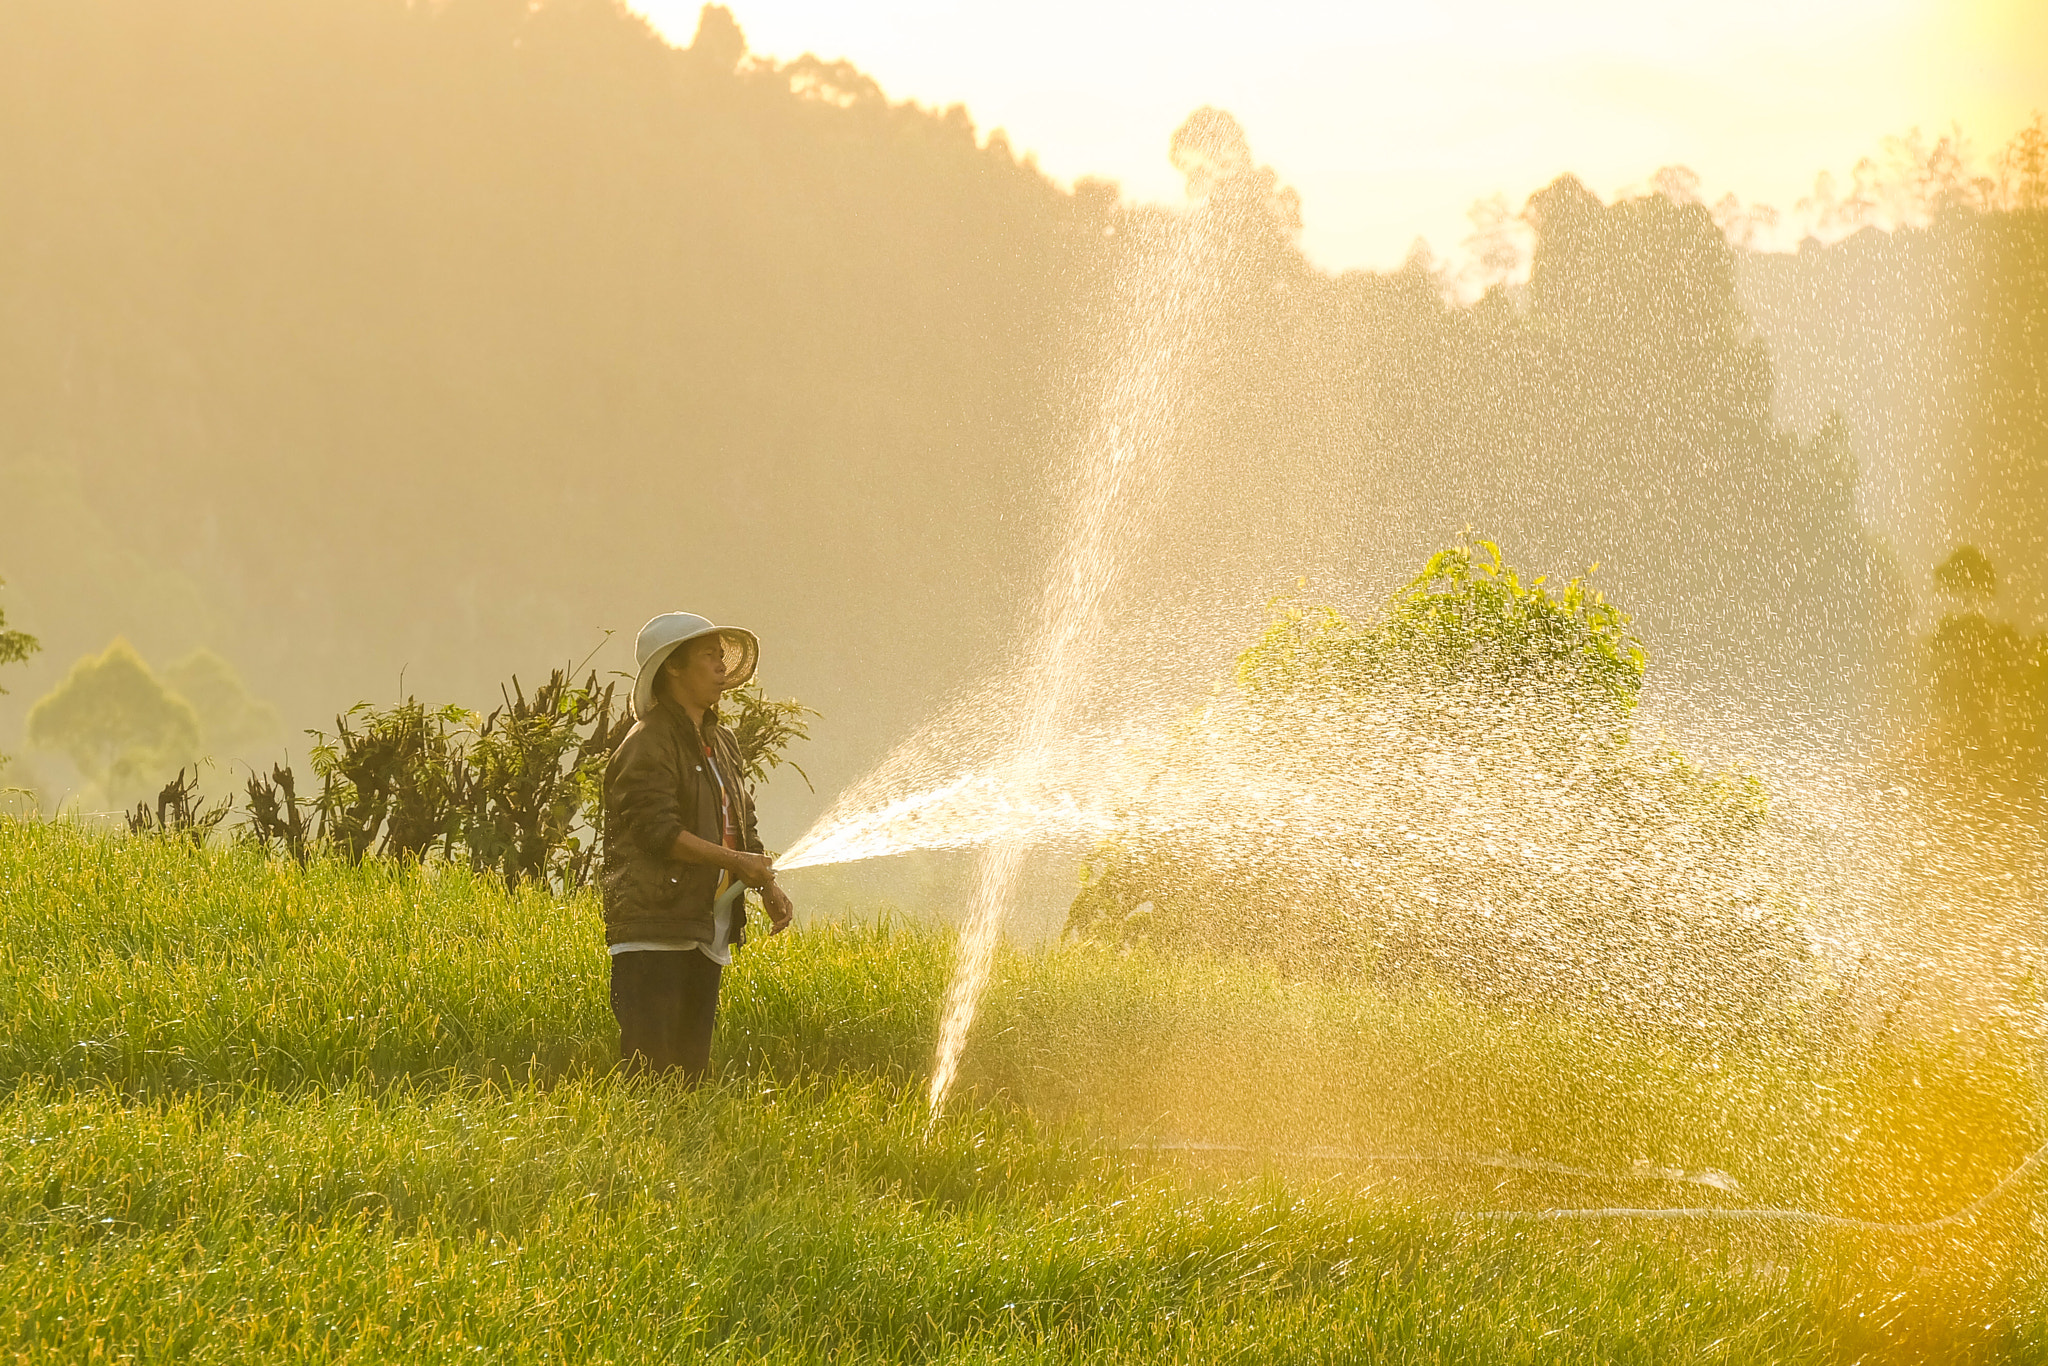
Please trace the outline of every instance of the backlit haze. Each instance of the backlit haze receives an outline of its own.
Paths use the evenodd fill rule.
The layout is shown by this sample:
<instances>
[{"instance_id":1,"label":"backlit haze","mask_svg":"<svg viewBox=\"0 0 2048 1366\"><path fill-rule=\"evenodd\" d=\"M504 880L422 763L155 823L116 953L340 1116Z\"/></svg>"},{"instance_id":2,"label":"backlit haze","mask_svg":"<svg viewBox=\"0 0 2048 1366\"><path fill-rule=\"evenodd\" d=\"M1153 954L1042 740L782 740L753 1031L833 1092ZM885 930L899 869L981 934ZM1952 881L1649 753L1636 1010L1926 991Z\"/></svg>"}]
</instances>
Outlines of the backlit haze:
<instances>
[{"instance_id":1,"label":"backlit haze","mask_svg":"<svg viewBox=\"0 0 2048 1366\"><path fill-rule=\"evenodd\" d=\"M1703 763L1826 742L1812 772L1915 720L1917 651L1957 603L1934 574L1963 545L1983 558L1995 624L2033 641L2048 623L2047 197L2043 22L2017 9L1723 5L1692 11L1251 7L664 5L637 14L610 0L95 0L0 4L0 611L41 649L0 672L0 807L112 815L201 758L214 793L293 762L354 703L489 707L558 666L620 682L640 622L678 608L758 632L763 687L818 711L811 735L761 793L763 839L828 878L995 842L995 827L925 815L904 859L825 857L866 814L951 791L1029 807L1029 782L1086 752L1065 731L1163 734L1217 689L1289 591L1364 620L1468 526L1528 573L1568 577L1593 564L1655 660L1645 705ZM1076 877L1071 849L1047 864L1044 929L1062 924ZM129 680L121 730L76 703L99 678ZM1047 800L1086 822L1117 805L1059 778ZM956 910L967 893L936 874L895 902ZM1020 661L1072 657L1071 677L1023 678ZM1825 172L1838 189L1822 216L1800 209ZM1723 202L1780 209L1767 232Z\"/></svg>"},{"instance_id":2,"label":"backlit haze","mask_svg":"<svg viewBox=\"0 0 2048 1366\"><path fill-rule=\"evenodd\" d=\"M1794 4L1747 0L1703 6L1592 0L1537 6L1501 1L1428 5L1337 5L1291 0L1260 6L1103 0L967 6L924 0L758 0L733 9L756 55L850 58L893 98L939 107L964 102L983 134L998 127L1055 178L1109 177L1139 200L1178 200L1181 180L1161 153L1169 133L1196 106L1227 107L1304 200L1306 254L1324 269L1391 268L1421 236L1441 259L1469 234L1472 201L1503 192L1514 203L1568 171L1604 197L1644 184L1659 167L1680 163L1699 173L1709 202L1729 193L1791 212L1823 169L1842 176L1881 132L1942 134L1955 124L1988 143L2004 136L2042 103L2048 69L2048 5L2012 0L1831 0ZM631 0L673 42L689 42L699 0Z\"/></svg>"}]
</instances>

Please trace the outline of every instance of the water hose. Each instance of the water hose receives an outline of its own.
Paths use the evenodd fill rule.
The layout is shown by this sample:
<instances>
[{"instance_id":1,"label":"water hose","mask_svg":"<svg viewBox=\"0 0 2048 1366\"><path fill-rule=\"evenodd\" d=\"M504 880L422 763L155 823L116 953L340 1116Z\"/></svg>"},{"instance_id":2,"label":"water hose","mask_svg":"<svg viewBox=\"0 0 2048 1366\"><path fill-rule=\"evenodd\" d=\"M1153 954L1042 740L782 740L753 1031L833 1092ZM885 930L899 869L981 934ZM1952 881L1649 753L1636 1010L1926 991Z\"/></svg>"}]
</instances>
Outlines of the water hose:
<instances>
[{"instance_id":1,"label":"water hose","mask_svg":"<svg viewBox=\"0 0 2048 1366\"><path fill-rule=\"evenodd\" d=\"M1668 1221L1707 1220L1787 1223L1857 1231L1917 1235L1935 1232L1967 1221L2018 1186L2048 1161L2048 1143L2042 1144L1982 1196L1948 1215L1920 1222L1885 1222L1776 1207L1623 1207L1556 1209L1536 1211L1488 1210L1449 1211L1453 1217L1491 1222L1520 1222L1639 1219ZM1356 1153L1331 1149L1280 1152L1235 1145L1189 1142L1132 1146L1155 1151L1265 1153L1277 1157L1380 1163L1461 1165L1535 1172L1618 1184L1644 1180L1701 1185L1727 1190L1735 1185L1718 1173L1637 1172L1615 1175L1522 1157L1410 1153Z\"/></svg>"},{"instance_id":2,"label":"water hose","mask_svg":"<svg viewBox=\"0 0 2048 1366\"><path fill-rule=\"evenodd\" d=\"M1659 1170L1639 1170L1621 1174L1599 1172L1538 1159L1507 1155L1489 1156L1449 1153L1360 1153L1337 1149L1273 1150L1240 1145L1199 1142L1169 1142L1133 1146L1150 1151L1253 1153L1296 1160L1343 1161L1362 1163L1475 1166L1552 1175L1617 1184L1643 1181L1694 1184L1740 1194L1740 1188L1724 1174L1713 1172L1691 1174Z\"/></svg>"},{"instance_id":3,"label":"water hose","mask_svg":"<svg viewBox=\"0 0 2048 1366\"><path fill-rule=\"evenodd\" d=\"M1899 1223L1859 1219L1785 1208L1641 1208L1556 1209L1541 1211L1460 1211L1461 1217L1497 1222L1639 1219L1671 1221L1698 1219L1731 1222L1775 1222L1858 1231L1917 1235L1935 1232L1967 1221L2020 1183L2048 1159L2048 1144L2041 1145L1985 1194L1949 1215L1925 1221Z\"/></svg>"}]
</instances>

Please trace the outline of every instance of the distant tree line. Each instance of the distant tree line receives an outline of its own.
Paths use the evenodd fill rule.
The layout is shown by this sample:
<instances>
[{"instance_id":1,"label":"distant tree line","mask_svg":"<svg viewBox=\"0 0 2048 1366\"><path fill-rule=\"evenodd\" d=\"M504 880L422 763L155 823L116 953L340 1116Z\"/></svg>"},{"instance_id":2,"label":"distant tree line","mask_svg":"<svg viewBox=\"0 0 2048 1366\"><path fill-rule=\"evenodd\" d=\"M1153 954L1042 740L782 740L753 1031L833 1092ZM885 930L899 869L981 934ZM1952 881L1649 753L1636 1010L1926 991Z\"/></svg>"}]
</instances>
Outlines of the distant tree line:
<instances>
[{"instance_id":1,"label":"distant tree line","mask_svg":"<svg viewBox=\"0 0 2048 1366\"><path fill-rule=\"evenodd\" d=\"M1053 478L1092 429L1098 382L1125 338L1114 299L1167 215L1090 179L1063 188L963 111L896 103L848 63L754 56L731 13L711 5L681 50L603 0L15 1L0 19L0 541L21 621L45 644L0 712L10 734L71 667L128 640L140 661L214 651L294 731L405 674L428 696L484 696L544 642L686 604L754 627L773 643L778 683L835 715L810 772L833 791L1010 647L1064 527ZM1541 564L1600 562L1672 678L1706 703L1792 716L1884 706L1902 691L1931 564L1966 541L2004 567L2004 608L2025 623L2048 611L2047 231L2038 122L1981 168L1955 141L1898 145L1833 195L1840 240L1773 257L1738 247L1749 206L1702 204L1681 167L1610 203L1568 177L1482 217L1483 290L1424 254L1391 271L1321 272L1300 251L1301 205L1223 111L1203 110L1165 148L1220 224L1171 440L1183 477L1161 495L1160 525L1207 557L1200 571L1136 570L1123 602L1258 603L1281 574L1312 571L1355 614L1463 525L1483 525ZM1954 487L1941 508L1913 502L1914 472L1936 467Z\"/></svg>"}]
</instances>

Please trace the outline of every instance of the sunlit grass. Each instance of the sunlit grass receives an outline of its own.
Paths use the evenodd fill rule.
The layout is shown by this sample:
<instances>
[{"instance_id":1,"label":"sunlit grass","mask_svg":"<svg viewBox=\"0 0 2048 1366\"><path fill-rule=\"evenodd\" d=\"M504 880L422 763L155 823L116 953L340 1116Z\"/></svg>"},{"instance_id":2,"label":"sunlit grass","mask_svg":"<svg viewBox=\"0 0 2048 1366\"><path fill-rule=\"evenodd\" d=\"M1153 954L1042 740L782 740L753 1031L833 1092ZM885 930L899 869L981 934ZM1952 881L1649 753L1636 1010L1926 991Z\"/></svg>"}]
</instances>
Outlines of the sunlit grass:
<instances>
[{"instance_id":1,"label":"sunlit grass","mask_svg":"<svg viewBox=\"0 0 2048 1366\"><path fill-rule=\"evenodd\" d=\"M728 980L714 1086L693 1095L615 1078L596 908L438 870L292 868L247 853L4 823L0 854L0 1337L28 1360L556 1360L1847 1361L1872 1357L2035 1361L2048 1343L2041 1191L2026 1190L1936 1238L1755 1227L1485 1224L1460 1211L1590 1205L1785 1203L1899 1221L1948 1212L1984 1191L2040 1139L2039 1083L2023 1041L1987 1024L1943 1037L1792 1048L1788 1041L1660 1039L1579 1019L1505 1019L1449 997L1292 982L1237 964L1070 950L1006 957L969 1051L968 1089L934 1126L920 1100L951 948L946 935L907 927L819 927L750 947ZM1530 1157L1606 1174L1606 1181L1494 1167L1370 1161L1371 1155ZM1648 1167L1727 1172L1745 1194L1659 1182ZM1192 1141L1240 1151L1156 1151Z\"/></svg>"}]
</instances>

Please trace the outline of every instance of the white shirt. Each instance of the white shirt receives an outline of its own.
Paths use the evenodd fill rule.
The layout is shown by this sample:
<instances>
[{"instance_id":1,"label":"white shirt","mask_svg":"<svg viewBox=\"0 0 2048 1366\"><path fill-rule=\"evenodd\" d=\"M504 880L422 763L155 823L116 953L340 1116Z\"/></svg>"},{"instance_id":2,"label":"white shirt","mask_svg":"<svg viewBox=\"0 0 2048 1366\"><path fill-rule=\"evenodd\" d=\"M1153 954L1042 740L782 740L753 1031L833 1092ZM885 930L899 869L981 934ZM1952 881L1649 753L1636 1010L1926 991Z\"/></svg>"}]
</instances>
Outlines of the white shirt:
<instances>
[{"instance_id":1,"label":"white shirt","mask_svg":"<svg viewBox=\"0 0 2048 1366\"><path fill-rule=\"evenodd\" d=\"M716 903L714 913L714 935L710 941L689 941L677 943L642 941L625 942L609 946L608 953L613 956L630 952L680 952L694 949L700 951L712 961L722 966L731 966L730 936L732 917L730 901Z\"/></svg>"}]
</instances>

